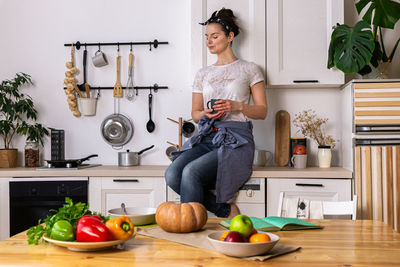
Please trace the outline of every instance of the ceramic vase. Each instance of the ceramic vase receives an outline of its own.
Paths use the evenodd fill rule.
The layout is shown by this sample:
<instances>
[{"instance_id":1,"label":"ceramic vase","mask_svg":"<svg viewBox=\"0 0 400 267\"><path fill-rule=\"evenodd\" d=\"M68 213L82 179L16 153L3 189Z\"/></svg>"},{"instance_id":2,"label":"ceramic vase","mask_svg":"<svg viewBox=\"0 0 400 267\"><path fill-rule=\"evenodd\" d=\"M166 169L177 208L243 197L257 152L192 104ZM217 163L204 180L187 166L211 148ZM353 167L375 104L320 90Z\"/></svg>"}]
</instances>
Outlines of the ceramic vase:
<instances>
[{"instance_id":1,"label":"ceramic vase","mask_svg":"<svg viewBox=\"0 0 400 267\"><path fill-rule=\"evenodd\" d=\"M319 167L322 168L330 168L331 164L332 153L331 152L331 147L329 146L318 146L318 159Z\"/></svg>"}]
</instances>

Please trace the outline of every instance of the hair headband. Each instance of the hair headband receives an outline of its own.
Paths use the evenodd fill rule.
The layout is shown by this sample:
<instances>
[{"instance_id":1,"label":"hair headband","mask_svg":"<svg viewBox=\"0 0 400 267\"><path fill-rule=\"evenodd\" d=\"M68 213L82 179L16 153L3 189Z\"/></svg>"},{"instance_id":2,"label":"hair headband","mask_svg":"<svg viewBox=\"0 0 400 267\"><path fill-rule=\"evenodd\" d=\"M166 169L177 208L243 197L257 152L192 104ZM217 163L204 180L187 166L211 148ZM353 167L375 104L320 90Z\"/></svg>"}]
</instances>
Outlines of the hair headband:
<instances>
[{"instance_id":1,"label":"hair headband","mask_svg":"<svg viewBox=\"0 0 400 267\"><path fill-rule=\"evenodd\" d=\"M217 10L212 15L210 19L203 23L198 23L205 26L211 23L217 23L221 25L229 32L233 31L231 25L230 27L229 23L221 19L216 17Z\"/></svg>"}]
</instances>

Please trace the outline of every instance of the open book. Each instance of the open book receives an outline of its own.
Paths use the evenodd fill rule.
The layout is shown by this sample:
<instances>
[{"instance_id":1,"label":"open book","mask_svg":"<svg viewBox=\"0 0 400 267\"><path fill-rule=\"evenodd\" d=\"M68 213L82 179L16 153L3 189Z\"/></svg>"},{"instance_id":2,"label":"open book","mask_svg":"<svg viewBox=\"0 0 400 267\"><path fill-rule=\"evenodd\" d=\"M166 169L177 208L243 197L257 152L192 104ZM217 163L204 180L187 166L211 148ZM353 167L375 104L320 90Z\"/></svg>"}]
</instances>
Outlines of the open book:
<instances>
[{"instance_id":1,"label":"open book","mask_svg":"<svg viewBox=\"0 0 400 267\"><path fill-rule=\"evenodd\" d=\"M282 217L270 216L263 218L250 217L253 224L253 226L256 230L272 232L273 231L286 231L293 230L314 229L320 229L324 227L317 225L315 225L297 218L288 218ZM220 224L222 226L229 229L230 220L220 221Z\"/></svg>"}]
</instances>

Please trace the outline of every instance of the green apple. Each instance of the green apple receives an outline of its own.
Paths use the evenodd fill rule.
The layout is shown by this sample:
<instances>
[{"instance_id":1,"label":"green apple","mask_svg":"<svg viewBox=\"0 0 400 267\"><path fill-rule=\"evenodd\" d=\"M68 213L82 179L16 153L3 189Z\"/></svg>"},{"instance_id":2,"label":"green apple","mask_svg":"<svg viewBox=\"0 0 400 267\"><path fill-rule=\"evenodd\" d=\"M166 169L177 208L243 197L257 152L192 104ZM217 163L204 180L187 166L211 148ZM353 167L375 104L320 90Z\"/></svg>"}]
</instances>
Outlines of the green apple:
<instances>
[{"instance_id":1,"label":"green apple","mask_svg":"<svg viewBox=\"0 0 400 267\"><path fill-rule=\"evenodd\" d=\"M251 234L253 230L253 226L252 222L248 216L244 215L236 215L231 221L229 230L238 232L246 238L251 235Z\"/></svg>"}]
</instances>

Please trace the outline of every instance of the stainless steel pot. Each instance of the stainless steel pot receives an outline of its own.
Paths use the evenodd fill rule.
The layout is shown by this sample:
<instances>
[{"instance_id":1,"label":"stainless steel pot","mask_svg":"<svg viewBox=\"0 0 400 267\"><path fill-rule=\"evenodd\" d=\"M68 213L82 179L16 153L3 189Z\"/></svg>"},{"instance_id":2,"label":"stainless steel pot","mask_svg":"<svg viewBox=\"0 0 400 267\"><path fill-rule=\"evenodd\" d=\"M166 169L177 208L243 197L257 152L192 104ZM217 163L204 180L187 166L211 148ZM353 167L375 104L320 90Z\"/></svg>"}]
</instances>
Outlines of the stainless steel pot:
<instances>
[{"instance_id":1,"label":"stainless steel pot","mask_svg":"<svg viewBox=\"0 0 400 267\"><path fill-rule=\"evenodd\" d=\"M138 152L131 152L128 150L125 152L118 152L118 165L121 166L125 167L128 166L136 166L140 165L140 155L144 152L153 148L155 146L153 145L151 146L146 148Z\"/></svg>"}]
</instances>

